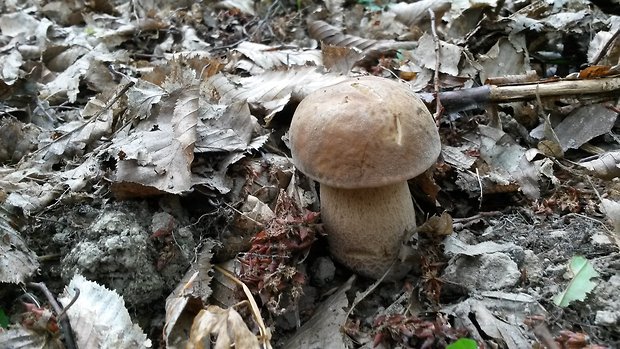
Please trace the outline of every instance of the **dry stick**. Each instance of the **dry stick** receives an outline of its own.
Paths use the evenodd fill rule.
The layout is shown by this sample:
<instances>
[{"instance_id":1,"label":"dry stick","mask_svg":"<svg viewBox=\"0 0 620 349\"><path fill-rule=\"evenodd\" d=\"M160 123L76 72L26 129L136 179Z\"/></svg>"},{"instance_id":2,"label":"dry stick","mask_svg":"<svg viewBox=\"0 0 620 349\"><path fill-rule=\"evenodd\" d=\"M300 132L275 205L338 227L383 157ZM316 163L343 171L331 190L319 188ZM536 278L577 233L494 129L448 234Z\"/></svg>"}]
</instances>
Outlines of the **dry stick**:
<instances>
[{"instance_id":1,"label":"dry stick","mask_svg":"<svg viewBox=\"0 0 620 349\"><path fill-rule=\"evenodd\" d=\"M620 91L620 77L611 77L609 78L587 79L528 83L524 84L500 86L488 85L466 89L444 92L440 92L436 99L441 98L442 106L450 112L455 112L481 108L490 103L506 103L510 102L531 100L536 99L537 93L540 98L555 97L580 96L602 94L610 94L614 92ZM435 98L432 93L424 93L420 95L425 102L432 103Z\"/></svg>"},{"instance_id":2,"label":"dry stick","mask_svg":"<svg viewBox=\"0 0 620 349\"><path fill-rule=\"evenodd\" d=\"M66 346L69 349L78 349L78 348L73 335L73 331L69 320L67 316L64 316L66 311L75 301L79 295L79 290L68 306L63 309L60 306L53 295L49 290L43 282L39 283L29 282L28 286L39 289L43 293L54 310L57 316L57 320L61 322L61 331L63 332Z\"/></svg>"},{"instance_id":3,"label":"dry stick","mask_svg":"<svg viewBox=\"0 0 620 349\"><path fill-rule=\"evenodd\" d=\"M62 140L69 136L74 134L83 129L92 122L97 119L115 103L119 99L127 92L127 90L135 84L135 82L131 81L125 85L103 108L83 124L75 129L55 139L51 142L41 147L31 154L33 156L38 153L61 140Z\"/></svg>"},{"instance_id":4,"label":"dry stick","mask_svg":"<svg viewBox=\"0 0 620 349\"><path fill-rule=\"evenodd\" d=\"M608 42L607 40L607 42L598 54L593 60L590 64L594 65L598 64L603 57L607 52L613 42L617 39L620 34L620 27L612 36Z\"/></svg>"},{"instance_id":5,"label":"dry stick","mask_svg":"<svg viewBox=\"0 0 620 349\"><path fill-rule=\"evenodd\" d=\"M430 21L433 39L435 46L435 55L436 63L435 61L434 80L434 94L436 97L436 105L435 120L437 125L439 125L441 116L441 110L442 108L439 91L439 79L440 57L440 42L436 30L435 15L432 9L430 7L428 10L430 18Z\"/></svg>"}]
</instances>

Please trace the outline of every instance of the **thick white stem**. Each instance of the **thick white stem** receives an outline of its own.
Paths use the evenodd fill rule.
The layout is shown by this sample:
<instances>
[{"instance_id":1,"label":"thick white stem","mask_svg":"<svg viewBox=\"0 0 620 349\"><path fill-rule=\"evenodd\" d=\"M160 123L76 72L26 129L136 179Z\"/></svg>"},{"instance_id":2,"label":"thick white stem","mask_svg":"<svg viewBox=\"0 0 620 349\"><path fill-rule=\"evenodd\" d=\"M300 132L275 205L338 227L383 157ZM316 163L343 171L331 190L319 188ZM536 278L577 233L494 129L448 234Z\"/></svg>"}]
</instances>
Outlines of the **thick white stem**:
<instances>
[{"instance_id":1,"label":"thick white stem","mask_svg":"<svg viewBox=\"0 0 620 349\"><path fill-rule=\"evenodd\" d=\"M342 189L321 185L321 217L327 232L330 250L335 259L360 274L370 277L380 278L390 265L396 260L403 241L409 238L415 230L415 213L407 182L400 182L395 184L376 188L352 189Z\"/></svg>"}]
</instances>

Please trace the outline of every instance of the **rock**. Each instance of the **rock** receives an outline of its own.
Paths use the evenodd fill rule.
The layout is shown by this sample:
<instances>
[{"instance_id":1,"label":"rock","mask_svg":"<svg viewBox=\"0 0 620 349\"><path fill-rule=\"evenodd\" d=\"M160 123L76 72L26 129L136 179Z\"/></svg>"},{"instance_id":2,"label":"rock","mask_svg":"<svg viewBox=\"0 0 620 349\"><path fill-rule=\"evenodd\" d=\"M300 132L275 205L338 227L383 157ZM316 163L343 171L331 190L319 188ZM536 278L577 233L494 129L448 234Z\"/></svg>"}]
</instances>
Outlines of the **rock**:
<instances>
[{"instance_id":1,"label":"rock","mask_svg":"<svg viewBox=\"0 0 620 349\"><path fill-rule=\"evenodd\" d=\"M543 273L542 264L540 260L532 250L524 250L524 267L527 273L528 280L532 283L539 283L542 279Z\"/></svg>"},{"instance_id":2,"label":"rock","mask_svg":"<svg viewBox=\"0 0 620 349\"><path fill-rule=\"evenodd\" d=\"M600 231L595 233L590 237L590 239L593 245L598 246L610 245L614 243L613 242L612 240L608 235Z\"/></svg>"},{"instance_id":3,"label":"rock","mask_svg":"<svg viewBox=\"0 0 620 349\"><path fill-rule=\"evenodd\" d=\"M615 325L619 322L620 318L620 314L619 312L607 311L597 311L596 313L595 320L595 324L598 325L607 326L611 326Z\"/></svg>"},{"instance_id":4,"label":"rock","mask_svg":"<svg viewBox=\"0 0 620 349\"><path fill-rule=\"evenodd\" d=\"M62 275L65 280L69 280L76 274L81 274L89 280L101 283L107 287L116 290L129 305L136 306L147 304L161 297L165 289L165 281L155 268L157 253L154 248L148 227L151 217L144 207L137 204L120 204L106 207L92 225L82 230L78 236L79 240L62 260Z\"/></svg>"},{"instance_id":5,"label":"rock","mask_svg":"<svg viewBox=\"0 0 620 349\"><path fill-rule=\"evenodd\" d=\"M444 272L442 278L450 282L458 284L466 288L470 291L476 290L480 291L495 290L513 286L517 284L520 278L521 274L516 263L505 253L501 252L473 256L469 256L459 255L452 258Z\"/></svg>"},{"instance_id":6,"label":"rock","mask_svg":"<svg viewBox=\"0 0 620 349\"><path fill-rule=\"evenodd\" d=\"M620 275L613 275L606 281L602 281L595 290L595 294L593 298L597 300L600 303L598 308L601 309L596 312L594 324L606 326L617 326L620 322L620 294L618 291L620 288Z\"/></svg>"},{"instance_id":7,"label":"rock","mask_svg":"<svg viewBox=\"0 0 620 349\"><path fill-rule=\"evenodd\" d=\"M312 266L312 279L317 286L323 286L330 282L334 278L335 272L335 266L333 262L330 258L326 257L320 257L315 260Z\"/></svg>"}]
</instances>

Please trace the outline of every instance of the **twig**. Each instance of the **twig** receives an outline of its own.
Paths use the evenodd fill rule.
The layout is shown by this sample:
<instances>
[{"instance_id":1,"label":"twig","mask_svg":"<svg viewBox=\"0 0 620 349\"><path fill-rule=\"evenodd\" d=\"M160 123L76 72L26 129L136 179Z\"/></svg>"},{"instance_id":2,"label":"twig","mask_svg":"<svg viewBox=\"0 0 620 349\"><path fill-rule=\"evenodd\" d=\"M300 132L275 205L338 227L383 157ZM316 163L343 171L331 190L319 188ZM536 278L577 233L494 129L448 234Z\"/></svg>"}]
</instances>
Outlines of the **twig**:
<instances>
[{"instance_id":1,"label":"twig","mask_svg":"<svg viewBox=\"0 0 620 349\"><path fill-rule=\"evenodd\" d=\"M396 263L395 259L390 266L378 280L377 280L364 291L364 292L357 294L348 311L345 319L348 319L351 314L355 308L358 304L375 290L383 281L392 270Z\"/></svg>"},{"instance_id":2,"label":"twig","mask_svg":"<svg viewBox=\"0 0 620 349\"><path fill-rule=\"evenodd\" d=\"M476 178L477 178L480 189L479 206L479 210L481 209L483 200L483 186L479 171L478 167L477 169L476 167Z\"/></svg>"},{"instance_id":3,"label":"twig","mask_svg":"<svg viewBox=\"0 0 620 349\"><path fill-rule=\"evenodd\" d=\"M588 79L549 81L539 81L531 83L504 86L488 85L466 89L452 91L440 92L437 97L432 93L422 93L418 95L429 105L436 99L441 98L443 108L451 112L465 111L483 107L489 104L533 100L537 95L541 98L568 97L572 96L583 97L590 95L608 95L612 96L620 91L620 77L612 77L608 78Z\"/></svg>"},{"instance_id":4,"label":"twig","mask_svg":"<svg viewBox=\"0 0 620 349\"><path fill-rule=\"evenodd\" d=\"M127 92L127 90L135 84L135 82L131 81L125 85L103 108L83 124L72 131L68 132L57 138L53 141L41 147L31 154L33 156L52 145L83 129L92 122L97 119L106 111L111 108L114 103Z\"/></svg>"},{"instance_id":5,"label":"twig","mask_svg":"<svg viewBox=\"0 0 620 349\"><path fill-rule=\"evenodd\" d=\"M77 288L72 289L74 290L75 294L71 300L62 310L60 314L58 314L58 319L61 320L65 318L66 318L66 313L69 309L77 300L80 294L80 290Z\"/></svg>"},{"instance_id":6,"label":"twig","mask_svg":"<svg viewBox=\"0 0 620 349\"><path fill-rule=\"evenodd\" d=\"M439 79L440 57L440 41L438 37L436 29L435 16L433 11L430 7L427 12L429 12L431 28L433 39L435 46L435 57L434 84L434 95L436 99L436 105L435 120L437 125L439 125L441 116L441 112L442 108L439 91Z\"/></svg>"},{"instance_id":7,"label":"twig","mask_svg":"<svg viewBox=\"0 0 620 349\"><path fill-rule=\"evenodd\" d=\"M62 254L60 253L54 253L52 254L42 255L37 258L39 262L43 262L59 260L62 256Z\"/></svg>"},{"instance_id":8,"label":"twig","mask_svg":"<svg viewBox=\"0 0 620 349\"><path fill-rule=\"evenodd\" d=\"M476 223L480 219L487 217L497 216L503 213L499 211L491 211L487 212L481 212L476 215L464 218L453 218L453 230L456 231L461 230Z\"/></svg>"},{"instance_id":9,"label":"twig","mask_svg":"<svg viewBox=\"0 0 620 349\"><path fill-rule=\"evenodd\" d=\"M591 63L593 65L597 65L607 52L613 42L617 39L620 34L620 28L616 30L616 31L608 41L593 60Z\"/></svg>"},{"instance_id":10,"label":"twig","mask_svg":"<svg viewBox=\"0 0 620 349\"><path fill-rule=\"evenodd\" d=\"M262 223L250 217L234 207L227 203L224 203L225 205L234 211L241 216L242 216L245 218L246 218L254 223L260 227L265 227L265 224Z\"/></svg>"},{"instance_id":11,"label":"twig","mask_svg":"<svg viewBox=\"0 0 620 349\"><path fill-rule=\"evenodd\" d=\"M65 316L63 316L66 309L73 304L80 292L76 292L76 296L67 307L67 308L63 309L58 303L53 295L49 290L44 283L38 283L30 282L27 286L40 290L45 296L52 307L57 316L57 320L61 322L61 330L64 336L66 347L69 349L78 349L77 345L74 338L73 333L69 319Z\"/></svg>"}]
</instances>

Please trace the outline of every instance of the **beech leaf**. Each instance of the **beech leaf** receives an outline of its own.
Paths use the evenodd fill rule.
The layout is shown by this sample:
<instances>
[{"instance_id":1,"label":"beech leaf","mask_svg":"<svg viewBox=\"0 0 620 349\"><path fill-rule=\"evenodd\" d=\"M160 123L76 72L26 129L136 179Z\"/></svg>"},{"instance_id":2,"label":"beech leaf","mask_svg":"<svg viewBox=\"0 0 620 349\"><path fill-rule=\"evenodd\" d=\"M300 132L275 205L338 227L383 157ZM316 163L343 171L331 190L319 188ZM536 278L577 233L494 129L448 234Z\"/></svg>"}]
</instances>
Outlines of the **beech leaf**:
<instances>
[{"instance_id":1,"label":"beech leaf","mask_svg":"<svg viewBox=\"0 0 620 349\"><path fill-rule=\"evenodd\" d=\"M586 258L579 256L574 256L569 263L569 270L573 276L566 289L562 292L554 297L553 300L555 304L561 307L567 307L572 302L577 300L580 301L584 301L588 293L593 290L597 283L590 280L592 278L598 277L599 273L595 270L593 266Z\"/></svg>"}]
</instances>

